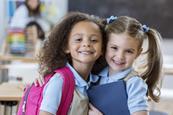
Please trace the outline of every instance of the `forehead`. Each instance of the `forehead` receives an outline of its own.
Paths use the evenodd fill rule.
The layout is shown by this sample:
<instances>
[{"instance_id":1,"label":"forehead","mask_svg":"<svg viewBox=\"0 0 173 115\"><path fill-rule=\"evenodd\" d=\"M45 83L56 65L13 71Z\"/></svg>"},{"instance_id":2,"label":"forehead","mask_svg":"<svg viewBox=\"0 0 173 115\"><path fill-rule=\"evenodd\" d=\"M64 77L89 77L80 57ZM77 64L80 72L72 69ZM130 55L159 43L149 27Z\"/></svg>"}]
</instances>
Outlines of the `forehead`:
<instances>
[{"instance_id":1,"label":"forehead","mask_svg":"<svg viewBox=\"0 0 173 115\"><path fill-rule=\"evenodd\" d=\"M119 34L111 33L110 35L109 33L109 38L108 43L111 44L121 47L126 48L134 48L134 49L138 48L139 44L139 40L135 39L137 38L132 38L132 37L125 33Z\"/></svg>"},{"instance_id":2,"label":"forehead","mask_svg":"<svg viewBox=\"0 0 173 115\"><path fill-rule=\"evenodd\" d=\"M29 0L26 2L40 2L37 0Z\"/></svg>"},{"instance_id":3,"label":"forehead","mask_svg":"<svg viewBox=\"0 0 173 115\"><path fill-rule=\"evenodd\" d=\"M86 21L83 21L76 23L73 27L71 31L71 34L76 33L84 33L82 32L86 33L87 31L88 35L90 33L97 34L101 34L99 26L95 23L94 22Z\"/></svg>"}]
</instances>

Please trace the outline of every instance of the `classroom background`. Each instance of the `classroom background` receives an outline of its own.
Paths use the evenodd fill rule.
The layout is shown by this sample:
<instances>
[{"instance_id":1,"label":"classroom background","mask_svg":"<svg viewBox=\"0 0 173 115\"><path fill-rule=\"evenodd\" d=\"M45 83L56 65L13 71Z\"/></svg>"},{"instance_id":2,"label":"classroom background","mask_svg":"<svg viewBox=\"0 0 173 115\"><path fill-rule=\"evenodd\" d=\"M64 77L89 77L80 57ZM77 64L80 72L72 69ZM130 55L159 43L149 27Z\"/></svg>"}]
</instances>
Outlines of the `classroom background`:
<instances>
[{"instance_id":1,"label":"classroom background","mask_svg":"<svg viewBox=\"0 0 173 115\"><path fill-rule=\"evenodd\" d=\"M42 14L50 24L50 28L45 30L45 37L47 37L51 29L67 12L72 11L80 11L100 16L101 17L108 17L111 15L117 16L126 15L134 17L145 24L157 29L161 34L163 38L162 44L163 58L163 76L161 92L161 99L159 103L150 103L150 109L157 111L164 112L168 113L169 115L173 115L173 109L172 111L173 103L173 55L173 25L172 21L173 19L172 8L173 1L167 0L155 0L153 1L145 0L108 0L50 0L41 0L41 10ZM21 98L22 92L24 85L32 83L34 79L38 76L38 65L36 57L32 55L25 55L20 51L20 53L16 53L12 52L4 53L4 50L6 50L6 46L4 49L4 43L8 43L11 45L12 41L16 40L20 41L20 45L17 50L22 49L25 44L22 44L25 38L24 32L18 29L15 31L8 26L17 8L24 3L24 0L0 0L0 61L0 115L16 115L16 110L19 102ZM47 27L42 24L43 29Z\"/></svg>"}]
</instances>

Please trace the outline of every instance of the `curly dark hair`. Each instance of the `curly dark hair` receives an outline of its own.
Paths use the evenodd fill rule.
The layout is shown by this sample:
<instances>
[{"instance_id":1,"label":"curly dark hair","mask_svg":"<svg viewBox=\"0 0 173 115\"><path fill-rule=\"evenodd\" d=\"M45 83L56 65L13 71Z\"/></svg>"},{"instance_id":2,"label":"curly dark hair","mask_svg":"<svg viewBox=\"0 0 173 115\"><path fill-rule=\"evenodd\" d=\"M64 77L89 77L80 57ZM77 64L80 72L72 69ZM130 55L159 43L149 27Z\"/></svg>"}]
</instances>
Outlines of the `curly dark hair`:
<instances>
[{"instance_id":1,"label":"curly dark hair","mask_svg":"<svg viewBox=\"0 0 173 115\"><path fill-rule=\"evenodd\" d=\"M71 31L75 24L82 21L87 21L92 22L98 25L100 29L100 32L102 36L103 42L103 51L105 52L106 45L107 41L105 32L104 27L105 26L101 23L100 18L83 13L79 12L70 12L54 27L48 37L48 39L46 39L43 47L41 50L39 57L39 63L40 67L39 70L40 74L45 75L53 72L56 69L65 66L67 62L71 63L71 57L67 55L64 51L67 46L69 35ZM105 65L104 55L97 60L92 70L92 73L95 74L99 72Z\"/></svg>"}]
</instances>

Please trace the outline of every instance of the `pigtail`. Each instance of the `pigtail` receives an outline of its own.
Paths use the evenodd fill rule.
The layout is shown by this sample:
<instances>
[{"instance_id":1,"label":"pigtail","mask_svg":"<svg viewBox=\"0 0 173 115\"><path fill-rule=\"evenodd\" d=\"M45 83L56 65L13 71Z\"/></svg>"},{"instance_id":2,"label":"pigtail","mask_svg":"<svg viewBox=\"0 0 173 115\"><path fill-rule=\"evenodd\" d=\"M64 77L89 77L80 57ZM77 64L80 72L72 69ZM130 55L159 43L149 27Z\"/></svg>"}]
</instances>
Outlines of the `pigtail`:
<instances>
[{"instance_id":1,"label":"pigtail","mask_svg":"<svg viewBox=\"0 0 173 115\"><path fill-rule=\"evenodd\" d=\"M149 37L147 37L148 39L148 43L147 60L147 67L146 71L142 74L142 77L146 82L148 86L148 96L153 100L156 102L160 101L159 100L160 92L160 88L158 86L159 81L160 81L162 69L162 56L160 47L160 43L161 37L159 33L155 30L150 28L147 32L144 33Z\"/></svg>"}]
</instances>

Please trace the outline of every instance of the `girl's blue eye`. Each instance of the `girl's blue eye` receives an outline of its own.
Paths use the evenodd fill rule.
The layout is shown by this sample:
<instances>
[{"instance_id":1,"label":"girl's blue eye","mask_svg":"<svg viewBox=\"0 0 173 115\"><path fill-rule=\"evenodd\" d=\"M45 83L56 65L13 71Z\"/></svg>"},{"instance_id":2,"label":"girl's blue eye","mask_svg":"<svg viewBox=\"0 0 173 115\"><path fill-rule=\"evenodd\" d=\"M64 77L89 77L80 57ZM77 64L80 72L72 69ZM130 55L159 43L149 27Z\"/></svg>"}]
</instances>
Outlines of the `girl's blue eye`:
<instances>
[{"instance_id":1,"label":"girl's blue eye","mask_svg":"<svg viewBox=\"0 0 173 115\"><path fill-rule=\"evenodd\" d=\"M133 51L132 50L128 50L125 52L132 54L133 54Z\"/></svg>"}]
</instances>

